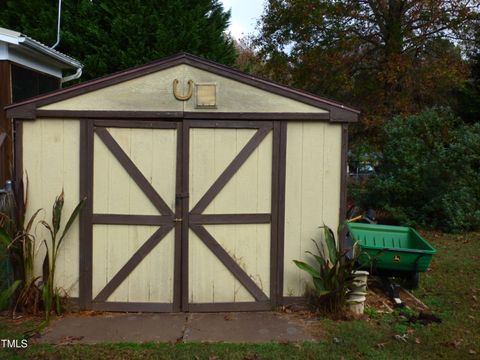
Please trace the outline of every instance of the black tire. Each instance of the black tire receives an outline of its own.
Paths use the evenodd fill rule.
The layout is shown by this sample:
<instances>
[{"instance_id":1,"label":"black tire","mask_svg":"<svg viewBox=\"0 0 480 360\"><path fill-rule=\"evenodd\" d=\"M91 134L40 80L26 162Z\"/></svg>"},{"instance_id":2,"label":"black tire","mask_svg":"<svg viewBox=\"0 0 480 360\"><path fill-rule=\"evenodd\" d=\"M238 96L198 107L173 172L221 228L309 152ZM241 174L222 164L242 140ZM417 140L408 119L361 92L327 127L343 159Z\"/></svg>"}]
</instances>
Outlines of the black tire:
<instances>
[{"instance_id":1,"label":"black tire","mask_svg":"<svg viewBox=\"0 0 480 360\"><path fill-rule=\"evenodd\" d=\"M417 272L413 272L408 275L405 280L405 287L409 289L417 289L419 285L419 273Z\"/></svg>"}]
</instances>

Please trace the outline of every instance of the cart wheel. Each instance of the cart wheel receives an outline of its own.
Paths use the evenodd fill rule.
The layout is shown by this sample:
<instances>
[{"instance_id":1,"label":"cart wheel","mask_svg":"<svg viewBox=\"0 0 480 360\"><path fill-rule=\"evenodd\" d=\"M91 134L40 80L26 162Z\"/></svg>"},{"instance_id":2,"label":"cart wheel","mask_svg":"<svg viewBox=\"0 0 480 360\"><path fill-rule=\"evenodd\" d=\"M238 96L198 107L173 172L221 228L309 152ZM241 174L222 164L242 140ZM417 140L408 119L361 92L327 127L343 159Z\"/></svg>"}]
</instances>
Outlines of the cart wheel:
<instances>
[{"instance_id":1,"label":"cart wheel","mask_svg":"<svg viewBox=\"0 0 480 360\"><path fill-rule=\"evenodd\" d=\"M412 272L414 273L410 273L406 279L405 284L405 286L409 289L414 289L418 288L419 284L419 273L417 272Z\"/></svg>"}]
</instances>

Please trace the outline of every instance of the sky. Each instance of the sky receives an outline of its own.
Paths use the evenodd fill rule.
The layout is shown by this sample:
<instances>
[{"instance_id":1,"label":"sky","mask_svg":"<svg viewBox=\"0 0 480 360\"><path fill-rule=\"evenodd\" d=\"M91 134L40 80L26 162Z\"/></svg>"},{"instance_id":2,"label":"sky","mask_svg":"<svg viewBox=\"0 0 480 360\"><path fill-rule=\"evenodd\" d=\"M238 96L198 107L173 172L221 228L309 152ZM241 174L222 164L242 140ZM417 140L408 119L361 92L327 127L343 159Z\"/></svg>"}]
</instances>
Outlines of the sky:
<instances>
[{"instance_id":1,"label":"sky","mask_svg":"<svg viewBox=\"0 0 480 360\"><path fill-rule=\"evenodd\" d=\"M254 33L255 29L256 23L263 11L265 0L221 0L224 5L225 10L231 9L231 17L229 30L236 39L239 39L249 34Z\"/></svg>"}]
</instances>

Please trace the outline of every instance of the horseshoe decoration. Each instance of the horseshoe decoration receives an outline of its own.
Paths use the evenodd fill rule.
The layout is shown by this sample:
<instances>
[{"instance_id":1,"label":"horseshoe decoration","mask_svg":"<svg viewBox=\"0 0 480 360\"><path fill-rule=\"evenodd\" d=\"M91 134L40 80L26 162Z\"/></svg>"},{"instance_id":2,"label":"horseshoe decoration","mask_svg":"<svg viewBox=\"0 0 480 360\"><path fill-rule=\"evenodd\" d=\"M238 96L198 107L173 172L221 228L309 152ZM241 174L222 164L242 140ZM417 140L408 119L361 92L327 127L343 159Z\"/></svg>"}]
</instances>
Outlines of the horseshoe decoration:
<instances>
[{"instance_id":1,"label":"horseshoe decoration","mask_svg":"<svg viewBox=\"0 0 480 360\"><path fill-rule=\"evenodd\" d=\"M193 93L193 88L194 82L191 80L188 81L188 91L186 95L179 95L177 87L180 81L177 79L176 78L173 82L173 93L176 99L180 101L186 101L190 99Z\"/></svg>"}]
</instances>

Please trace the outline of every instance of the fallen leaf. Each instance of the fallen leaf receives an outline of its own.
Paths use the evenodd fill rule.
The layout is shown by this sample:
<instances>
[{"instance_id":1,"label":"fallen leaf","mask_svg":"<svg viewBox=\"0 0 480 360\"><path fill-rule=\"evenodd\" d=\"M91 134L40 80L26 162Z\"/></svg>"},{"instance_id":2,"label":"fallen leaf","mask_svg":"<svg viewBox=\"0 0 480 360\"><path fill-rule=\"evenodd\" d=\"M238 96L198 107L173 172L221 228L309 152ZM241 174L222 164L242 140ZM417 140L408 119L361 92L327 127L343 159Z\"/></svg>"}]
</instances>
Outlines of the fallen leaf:
<instances>
[{"instance_id":1,"label":"fallen leaf","mask_svg":"<svg viewBox=\"0 0 480 360\"><path fill-rule=\"evenodd\" d=\"M394 338L399 341L401 341L406 343L407 341L408 334L401 335L397 334L393 336L395 337Z\"/></svg>"},{"instance_id":2,"label":"fallen leaf","mask_svg":"<svg viewBox=\"0 0 480 360\"><path fill-rule=\"evenodd\" d=\"M217 360L220 359L216 356L211 356L210 355L209 360Z\"/></svg>"},{"instance_id":3,"label":"fallen leaf","mask_svg":"<svg viewBox=\"0 0 480 360\"><path fill-rule=\"evenodd\" d=\"M459 347L463 341L463 339L456 339L449 342L445 343L444 344L450 347L459 348Z\"/></svg>"},{"instance_id":4,"label":"fallen leaf","mask_svg":"<svg viewBox=\"0 0 480 360\"><path fill-rule=\"evenodd\" d=\"M476 302L478 301L477 297L474 295L472 295L473 300Z\"/></svg>"},{"instance_id":5,"label":"fallen leaf","mask_svg":"<svg viewBox=\"0 0 480 360\"><path fill-rule=\"evenodd\" d=\"M470 355L474 355L478 353L474 350L472 348L471 350L470 348L469 353Z\"/></svg>"},{"instance_id":6,"label":"fallen leaf","mask_svg":"<svg viewBox=\"0 0 480 360\"><path fill-rule=\"evenodd\" d=\"M415 343L417 344L421 344L421 339L418 337L415 338Z\"/></svg>"},{"instance_id":7,"label":"fallen leaf","mask_svg":"<svg viewBox=\"0 0 480 360\"><path fill-rule=\"evenodd\" d=\"M384 349L386 344L387 344L386 342L384 343L378 343L377 342L376 347L380 349Z\"/></svg>"},{"instance_id":8,"label":"fallen leaf","mask_svg":"<svg viewBox=\"0 0 480 360\"><path fill-rule=\"evenodd\" d=\"M224 316L224 320L229 321L235 320L235 318L233 314L231 313L229 313Z\"/></svg>"}]
</instances>

